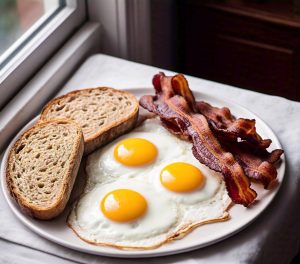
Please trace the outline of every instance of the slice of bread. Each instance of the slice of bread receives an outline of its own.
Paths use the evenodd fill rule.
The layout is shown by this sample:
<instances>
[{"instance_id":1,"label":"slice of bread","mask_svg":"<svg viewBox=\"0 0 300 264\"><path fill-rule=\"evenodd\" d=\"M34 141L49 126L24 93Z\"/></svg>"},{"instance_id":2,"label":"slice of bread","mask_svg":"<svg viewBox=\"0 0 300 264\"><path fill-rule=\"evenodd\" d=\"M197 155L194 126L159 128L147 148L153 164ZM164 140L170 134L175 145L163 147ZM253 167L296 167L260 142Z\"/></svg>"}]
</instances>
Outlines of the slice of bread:
<instances>
[{"instance_id":1,"label":"slice of bread","mask_svg":"<svg viewBox=\"0 0 300 264\"><path fill-rule=\"evenodd\" d=\"M78 123L82 128L84 137L85 147L84 153L89 154L101 146L109 142L133 128L136 122L138 115L139 105L135 96L127 92L105 87L97 87L99 88L86 89L74 91L50 101L44 108L41 114L40 120L43 121L59 118L66 118L71 119Z\"/></svg>"},{"instance_id":2,"label":"slice of bread","mask_svg":"<svg viewBox=\"0 0 300 264\"><path fill-rule=\"evenodd\" d=\"M24 133L15 143L10 151L7 162L6 173L6 179L8 188L11 194L24 211L33 217L40 219L52 219L61 213L64 209L70 196L79 167L84 148L84 144L82 131L79 125L71 120L54 120L43 123L38 123Z\"/></svg>"}]
</instances>

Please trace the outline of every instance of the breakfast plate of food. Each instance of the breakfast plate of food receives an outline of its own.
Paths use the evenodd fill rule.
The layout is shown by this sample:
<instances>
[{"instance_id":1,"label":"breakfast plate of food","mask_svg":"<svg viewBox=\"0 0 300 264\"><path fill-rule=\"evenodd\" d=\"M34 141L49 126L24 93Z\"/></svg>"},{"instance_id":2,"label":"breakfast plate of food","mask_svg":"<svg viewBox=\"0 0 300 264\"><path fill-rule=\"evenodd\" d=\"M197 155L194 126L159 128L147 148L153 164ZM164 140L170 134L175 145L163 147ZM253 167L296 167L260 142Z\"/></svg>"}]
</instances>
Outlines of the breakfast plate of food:
<instances>
[{"instance_id":1,"label":"breakfast plate of food","mask_svg":"<svg viewBox=\"0 0 300 264\"><path fill-rule=\"evenodd\" d=\"M4 196L15 216L36 233L58 244L80 251L93 254L118 257L151 257L181 253L214 244L242 230L260 215L273 200L283 181L285 168L283 151L277 137L264 121L245 108L228 100L209 95L190 88L184 76L180 74L169 76L159 73L153 77L153 88L135 88L120 90L102 87L74 91L54 99L45 106L40 115L27 124L12 141L4 155L1 167L1 180Z\"/></svg>"}]
</instances>

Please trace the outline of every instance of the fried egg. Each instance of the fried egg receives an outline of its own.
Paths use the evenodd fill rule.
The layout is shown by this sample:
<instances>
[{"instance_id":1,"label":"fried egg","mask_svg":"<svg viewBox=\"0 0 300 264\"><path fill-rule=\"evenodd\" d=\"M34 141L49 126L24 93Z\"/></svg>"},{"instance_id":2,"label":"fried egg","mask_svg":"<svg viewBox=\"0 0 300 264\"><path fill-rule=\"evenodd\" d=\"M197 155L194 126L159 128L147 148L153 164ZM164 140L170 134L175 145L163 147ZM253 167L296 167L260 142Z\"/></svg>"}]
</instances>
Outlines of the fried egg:
<instances>
[{"instance_id":1,"label":"fried egg","mask_svg":"<svg viewBox=\"0 0 300 264\"><path fill-rule=\"evenodd\" d=\"M162 243L164 241L174 232L175 227L178 223L180 215L176 203L162 195L157 194L153 188L149 187L146 183L135 180L118 180L114 182L106 184L98 184L80 199L69 217L69 223L72 228L80 237L93 243L130 247L149 246Z\"/></svg>"},{"instance_id":2,"label":"fried egg","mask_svg":"<svg viewBox=\"0 0 300 264\"><path fill-rule=\"evenodd\" d=\"M120 178L126 179L138 177L139 178L149 173L166 159L172 160L182 155L184 150L182 146L185 142L172 135L163 127L161 125L158 119L155 118L146 120L143 124L135 129L130 133L126 134L89 156L87 163L86 171L89 176L88 180L88 184L93 184L110 180Z\"/></svg>"},{"instance_id":3,"label":"fried egg","mask_svg":"<svg viewBox=\"0 0 300 264\"><path fill-rule=\"evenodd\" d=\"M163 193L167 197L169 197L179 203L190 205L208 200L214 196L219 190L222 183L222 178L221 174L214 171L203 165L189 152L186 152L183 157L162 163L159 167L154 170L153 175L148 175L148 180L152 182L158 192Z\"/></svg>"},{"instance_id":4,"label":"fried egg","mask_svg":"<svg viewBox=\"0 0 300 264\"><path fill-rule=\"evenodd\" d=\"M112 142L105 147L95 152L88 157L86 170L87 174L87 184L83 194L74 207L68 221L70 227L84 240L90 243L102 245L107 245L125 249L138 248L142 249L153 248L187 234L191 229L204 223L220 221L228 219L229 215L227 211L231 201L227 194L224 182L220 173L215 172L200 163L193 155L191 149L193 144L178 138L165 129L157 118L153 118L146 121L136 129Z\"/></svg>"}]
</instances>

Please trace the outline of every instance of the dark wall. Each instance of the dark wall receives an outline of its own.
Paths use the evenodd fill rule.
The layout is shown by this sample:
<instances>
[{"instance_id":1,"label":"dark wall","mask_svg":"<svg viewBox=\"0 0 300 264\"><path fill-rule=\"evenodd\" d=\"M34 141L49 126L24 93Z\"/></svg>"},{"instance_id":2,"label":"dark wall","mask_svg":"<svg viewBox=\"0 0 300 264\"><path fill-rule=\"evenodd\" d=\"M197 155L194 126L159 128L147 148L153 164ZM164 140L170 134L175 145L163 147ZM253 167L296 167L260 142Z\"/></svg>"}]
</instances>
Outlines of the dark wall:
<instances>
[{"instance_id":1,"label":"dark wall","mask_svg":"<svg viewBox=\"0 0 300 264\"><path fill-rule=\"evenodd\" d=\"M170 0L151 0L151 36L152 58L152 64L155 66L172 70L178 70L176 66L177 33L176 8L177 8L176 1Z\"/></svg>"},{"instance_id":2,"label":"dark wall","mask_svg":"<svg viewBox=\"0 0 300 264\"><path fill-rule=\"evenodd\" d=\"M203 1L193 0L161 1L155 0L151 2L152 36L152 63L156 66L239 87L264 93L282 96L291 99L300 101L300 17L296 15L291 1Z\"/></svg>"}]
</instances>

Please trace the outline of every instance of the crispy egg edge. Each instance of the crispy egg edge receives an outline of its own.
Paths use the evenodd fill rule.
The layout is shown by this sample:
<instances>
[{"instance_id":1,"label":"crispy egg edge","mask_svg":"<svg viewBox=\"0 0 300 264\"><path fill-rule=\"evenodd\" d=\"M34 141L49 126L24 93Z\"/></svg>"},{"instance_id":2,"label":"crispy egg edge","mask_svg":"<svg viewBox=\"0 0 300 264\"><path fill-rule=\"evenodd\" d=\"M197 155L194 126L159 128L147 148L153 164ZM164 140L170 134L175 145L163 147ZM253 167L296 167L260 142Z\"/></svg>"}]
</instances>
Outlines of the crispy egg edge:
<instances>
[{"instance_id":1,"label":"crispy egg edge","mask_svg":"<svg viewBox=\"0 0 300 264\"><path fill-rule=\"evenodd\" d=\"M174 233L165 238L166 239L159 243L149 246L123 246L115 244L102 242L95 242L81 237L80 235L75 229L69 222L69 218L71 214L72 210L71 209L69 213L66 222L67 222L67 226L75 233L78 238L87 243L92 245L99 246L111 247L123 250L131 251L134 250L148 250L155 249L165 244L172 242L172 241L181 239L198 227L203 225L215 223L220 222L228 221L230 218L229 209L234 205L231 199L229 197L228 199L225 204L226 204L225 207L224 212L222 216L217 218L200 221L190 224L183 225L181 228ZM78 202L77 200L74 205L75 208Z\"/></svg>"},{"instance_id":2,"label":"crispy egg edge","mask_svg":"<svg viewBox=\"0 0 300 264\"><path fill-rule=\"evenodd\" d=\"M181 228L174 233L166 237L166 239L159 243L155 244L151 246L122 246L110 243L99 242L95 242L81 237L80 235L70 223L69 219L73 209L76 207L78 202L85 193L84 190L87 183L85 178L84 188L82 192L77 198L77 199L73 204L72 208L68 214L66 221L67 226L73 231L78 238L87 243L92 245L99 246L111 247L123 250L131 251L136 250L149 250L158 248L163 245L172 242L172 241L181 239L198 227L206 224L210 224L220 222L224 222L230 219L229 209L234 205L229 197L225 204L224 214L221 217L197 222L190 224L183 225ZM133 129L137 128L143 124L145 120L156 118L156 116L143 116L139 121ZM87 175L86 168L84 168L85 177ZM181 140L186 140L185 138ZM86 166L87 161L85 161Z\"/></svg>"}]
</instances>

